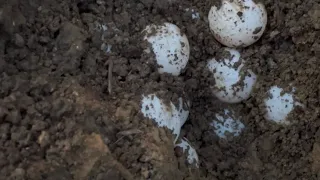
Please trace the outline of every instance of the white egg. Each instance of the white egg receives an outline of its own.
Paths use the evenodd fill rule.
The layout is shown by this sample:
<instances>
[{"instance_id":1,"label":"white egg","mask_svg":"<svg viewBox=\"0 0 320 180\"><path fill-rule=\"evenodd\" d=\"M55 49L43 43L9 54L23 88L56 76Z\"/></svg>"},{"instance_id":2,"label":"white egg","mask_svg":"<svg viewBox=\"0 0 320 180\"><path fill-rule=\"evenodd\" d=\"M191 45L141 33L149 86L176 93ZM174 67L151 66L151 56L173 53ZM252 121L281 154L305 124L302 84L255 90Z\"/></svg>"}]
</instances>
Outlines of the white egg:
<instances>
[{"instance_id":1,"label":"white egg","mask_svg":"<svg viewBox=\"0 0 320 180\"><path fill-rule=\"evenodd\" d=\"M210 11L208 16L210 28L214 35L217 40L221 43L229 47L245 47L250 45L254 43L259 40L263 33L266 27L267 21L267 13L265 8L262 3L255 3L254 0L222 0L222 4L220 8L213 6Z\"/></svg>"},{"instance_id":2,"label":"white egg","mask_svg":"<svg viewBox=\"0 0 320 180\"><path fill-rule=\"evenodd\" d=\"M283 124L289 124L289 121L285 121L289 113L293 110L295 106L301 106L303 105L296 101L293 95L293 94L295 90L293 87L293 91L290 93L282 93L283 89L276 86L272 86L268 92L269 93L269 97L264 100L264 102L266 107L266 111L265 118L268 120Z\"/></svg>"},{"instance_id":3,"label":"white egg","mask_svg":"<svg viewBox=\"0 0 320 180\"><path fill-rule=\"evenodd\" d=\"M186 121L189 115L189 110L185 109L184 108L184 103L185 103L182 98L179 98L179 105L177 108L171 101L169 105L165 103L162 99L158 98L155 94L150 94L146 96L143 95L142 102L142 106L141 111L144 116L151 119L157 123L159 127L166 127L171 130L172 130L173 134L176 136L174 142L176 142L180 134L181 128Z\"/></svg>"},{"instance_id":4,"label":"white egg","mask_svg":"<svg viewBox=\"0 0 320 180\"><path fill-rule=\"evenodd\" d=\"M175 147L180 147L181 149L182 147L183 153L187 153L187 160L190 165L196 165L194 166L199 167L199 160L198 155L195 149L191 146L189 142L186 138L182 138L180 143L176 144Z\"/></svg>"},{"instance_id":5,"label":"white egg","mask_svg":"<svg viewBox=\"0 0 320 180\"><path fill-rule=\"evenodd\" d=\"M230 110L225 109L223 115L218 114L215 114L215 118L216 117L211 124L215 129L214 132L221 138L227 138L226 134L228 133L229 135L238 136L239 136L242 131L245 127L243 123L239 120L235 118L233 112L228 111Z\"/></svg>"},{"instance_id":6,"label":"white egg","mask_svg":"<svg viewBox=\"0 0 320 180\"><path fill-rule=\"evenodd\" d=\"M181 71L185 68L188 62L190 53L190 49L188 40L185 34L182 34L180 30L176 25L169 23L165 23L162 25L153 25L147 26L144 32L146 32L144 39L148 41L152 46L153 53L155 54L156 60L159 67L158 69L159 73L168 73L176 76L180 75ZM147 49L146 52L150 52Z\"/></svg>"},{"instance_id":7,"label":"white egg","mask_svg":"<svg viewBox=\"0 0 320 180\"><path fill-rule=\"evenodd\" d=\"M250 69L246 70L243 70L244 64L244 60L240 58L240 54L237 50L233 49L225 48L224 51L230 53L230 58L218 59L213 58L208 62L207 66L213 74L215 81L215 85L213 88L213 92L216 97L220 100L224 102L231 103L238 103L249 98L254 85L255 85L257 77Z\"/></svg>"}]
</instances>

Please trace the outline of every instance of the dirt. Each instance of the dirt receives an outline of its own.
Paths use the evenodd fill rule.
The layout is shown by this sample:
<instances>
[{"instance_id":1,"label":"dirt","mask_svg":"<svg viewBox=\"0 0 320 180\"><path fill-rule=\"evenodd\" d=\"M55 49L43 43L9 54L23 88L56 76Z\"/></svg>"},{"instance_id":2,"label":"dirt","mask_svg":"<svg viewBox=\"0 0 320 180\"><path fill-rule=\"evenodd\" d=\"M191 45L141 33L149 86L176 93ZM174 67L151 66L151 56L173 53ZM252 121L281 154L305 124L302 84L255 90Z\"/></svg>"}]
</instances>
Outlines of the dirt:
<instances>
[{"instance_id":1,"label":"dirt","mask_svg":"<svg viewBox=\"0 0 320 180\"><path fill-rule=\"evenodd\" d=\"M217 0L186 0L182 2L175 0L96 0L43 0L2 0L0 6L0 179L49 179L90 179L94 180L111 179L212 179L216 180L287 179L311 180L320 178L320 98L320 70L320 0L290 1L264 0L268 13L268 26L263 36L257 43L242 50L242 55L248 65L258 76L258 83L250 99L242 103L232 105L220 103L213 95L210 86L213 82L212 76L205 68L207 60L219 54L222 47L214 38L209 29L207 15L212 5L217 5L221 2ZM143 117L140 111L141 95L155 93L173 101L182 96L191 100L190 116L181 133L181 137L186 137L197 150L200 160L200 168L191 168L185 162L185 157L174 148L172 135L169 130L157 127L152 121ZM142 30L151 23L160 24L164 22L173 22L187 35L191 48L190 59L184 72L178 77L158 73L154 57L142 51L149 45L142 40ZM269 122L264 119L263 98L267 96L267 91L270 86L276 85L286 88L291 84L297 88L296 95L305 108L296 108L289 118L291 125L283 126ZM246 127L240 136L227 140L219 139L209 125L215 114L225 108L231 108L242 120ZM192 19L192 9L199 13L200 19Z\"/></svg>"}]
</instances>

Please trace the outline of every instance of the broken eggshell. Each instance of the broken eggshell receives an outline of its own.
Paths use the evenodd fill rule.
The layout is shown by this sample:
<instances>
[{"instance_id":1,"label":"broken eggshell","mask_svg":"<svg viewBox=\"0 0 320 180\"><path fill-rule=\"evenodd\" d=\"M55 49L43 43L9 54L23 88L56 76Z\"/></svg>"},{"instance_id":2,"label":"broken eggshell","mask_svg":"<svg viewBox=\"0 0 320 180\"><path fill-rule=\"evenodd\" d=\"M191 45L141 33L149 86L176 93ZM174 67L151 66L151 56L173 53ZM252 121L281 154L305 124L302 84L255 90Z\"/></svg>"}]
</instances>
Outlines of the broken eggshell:
<instances>
[{"instance_id":1,"label":"broken eggshell","mask_svg":"<svg viewBox=\"0 0 320 180\"><path fill-rule=\"evenodd\" d=\"M292 89L294 90L290 93L283 93L283 89L278 87L279 86L273 86L268 91L269 95L264 101L266 107L266 111L265 118L268 120L273 121L277 123L284 124L289 124L289 121L286 121L288 114L293 110L295 106L302 106L302 104L296 101L293 94L295 90L295 88Z\"/></svg>"},{"instance_id":2,"label":"broken eggshell","mask_svg":"<svg viewBox=\"0 0 320 180\"><path fill-rule=\"evenodd\" d=\"M200 14L194 9L190 8L186 8L185 11L190 13L191 11L191 15L192 19L200 19Z\"/></svg>"},{"instance_id":3,"label":"broken eggshell","mask_svg":"<svg viewBox=\"0 0 320 180\"><path fill-rule=\"evenodd\" d=\"M187 161L189 165L196 165L194 166L199 167L199 160L198 155L195 149L192 147L190 143L186 138L182 138L180 141L182 142L176 144L175 147L176 149L177 147L181 148L183 153L186 153L187 157Z\"/></svg>"},{"instance_id":4,"label":"broken eggshell","mask_svg":"<svg viewBox=\"0 0 320 180\"><path fill-rule=\"evenodd\" d=\"M244 125L239 119L235 118L234 113L230 111L227 109L226 108L222 114L217 113L215 114L215 118L211 124L210 125L214 127L215 130L214 131L218 137L225 139L228 137L227 134L230 135L235 136L239 136L242 131L245 127Z\"/></svg>"},{"instance_id":5,"label":"broken eggshell","mask_svg":"<svg viewBox=\"0 0 320 180\"><path fill-rule=\"evenodd\" d=\"M154 94L150 94L146 96L144 95L143 94L142 102L142 106L141 111L144 116L151 119L156 122L159 127L166 127L171 130L173 131L171 132L175 135L175 139L174 142L176 142L180 134L181 128L186 121L189 115L189 110L186 110L184 105L185 101L181 98L179 98L179 107L175 106L171 101L168 105L164 101Z\"/></svg>"},{"instance_id":6,"label":"broken eggshell","mask_svg":"<svg viewBox=\"0 0 320 180\"><path fill-rule=\"evenodd\" d=\"M264 5L261 3L255 3L254 0L222 0L222 4L220 8L213 6L210 11L208 16L210 28L213 33L215 38L221 43L226 46L231 47L246 47L254 43L259 40L265 30L267 23L267 12Z\"/></svg>"},{"instance_id":7,"label":"broken eggshell","mask_svg":"<svg viewBox=\"0 0 320 180\"><path fill-rule=\"evenodd\" d=\"M238 103L249 98L254 85L255 85L257 77L250 69L244 71L244 60L240 59L240 52L234 49L226 48L225 47L224 52L226 56L219 59L214 58L209 61L208 62L207 66L213 74L215 80L215 84L213 88L213 92L216 97L220 100L227 103Z\"/></svg>"},{"instance_id":8,"label":"broken eggshell","mask_svg":"<svg viewBox=\"0 0 320 180\"><path fill-rule=\"evenodd\" d=\"M181 71L185 68L188 62L190 53L190 49L188 40L185 34L182 34L180 30L176 25L169 23L165 23L162 25L151 25L147 26L143 32L145 32L144 40L146 40L150 43L152 47L152 51L155 55L158 66L159 65L158 69L159 73L168 73L176 76L180 75ZM146 49L145 52L152 52L148 49Z\"/></svg>"}]
</instances>

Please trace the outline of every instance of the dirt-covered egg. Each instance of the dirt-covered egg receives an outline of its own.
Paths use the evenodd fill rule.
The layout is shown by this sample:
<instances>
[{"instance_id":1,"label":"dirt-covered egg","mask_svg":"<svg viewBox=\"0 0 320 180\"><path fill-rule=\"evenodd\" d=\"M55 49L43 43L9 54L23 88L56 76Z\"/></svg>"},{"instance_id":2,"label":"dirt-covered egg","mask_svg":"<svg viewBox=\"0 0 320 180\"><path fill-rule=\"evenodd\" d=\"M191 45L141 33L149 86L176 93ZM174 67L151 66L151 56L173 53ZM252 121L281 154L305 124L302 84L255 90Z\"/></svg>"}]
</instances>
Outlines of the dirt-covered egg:
<instances>
[{"instance_id":1,"label":"dirt-covered egg","mask_svg":"<svg viewBox=\"0 0 320 180\"><path fill-rule=\"evenodd\" d=\"M267 12L264 5L261 3L257 3L253 0L222 0L222 4L219 8L215 6L211 7L211 9L208 16L210 28L214 35L217 40L224 45L230 47L246 47L254 43L259 40L263 33L266 27L267 23Z\"/></svg>"},{"instance_id":2,"label":"dirt-covered egg","mask_svg":"<svg viewBox=\"0 0 320 180\"><path fill-rule=\"evenodd\" d=\"M207 66L213 74L215 80L215 84L213 88L213 92L216 97L220 100L227 103L238 103L249 98L254 85L255 85L257 77L250 69L245 69L244 60L240 58L240 52L234 49L226 48L225 49L220 57L214 58L209 61L208 62Z\"/></svg>"},{"instance_id":3,"label":"dirt-covered egg","mask_svg":"<svg viewBox=\"0 0 320 180\"><path fill-rule=\"evenodd\" d=\"M165 101L154 94L150 94L146 96L144 95L143 94L142 101L142 106L141 111L144 116L156 122L159 127L166 127L171 130L173 131L171 132L175 135L175 139L174 142L176 142L180 133L181 128L186 121L189 115L189 111L185 105L184 103L187 103L181 98L179 98L179 102L178 106L174 105L174 103L172 102L165 102Z\"/></svg>"},{"instance_id":4,"label":"dirt-covered egg","mask_svg":"<svg viewBox=\"0 0 320 180\"><path fill-rule=\"evenodd\" d=\"M159 73L168 73L176 76L180 75L181 71L185 68L188 62L190 53L190 49L188 40L185 34L183 34L177 26L173 24L169 23L165 23L162 25L151 25L147 26L143 32L145 32L144 40L146 40L150 43L152 47L152 51L148 49L144 51L148 52L154 52L156 60L159 67L158 69Z\"/></svg>"},{"instance_id":5,"label":"dirt-covered egg","mask_svg":"<svg viewBox=\"0 0 320 180\"><path fill-rule=\"evenodd\" d=\"M239 136L242 131L245 127L243 123L237 118L235 118L235 116L233 112L228 110L229 109L225 109L224 112L215 114L215 118L211 124L210 125L214 127L214 131L218 137L226 139L224 138L226 138L230 136Z\"/></svg>"},{"instance_id":6,"label":"dirt-covered egg","mask_svg":"<svg viewBox=\"0 0 320 180\"><path fill-rule=\"evenodd\" d=\"M191 145L189 141L185 138L182 138L175 146L175 148L181 148L183 154L184 153L185 153L187 158L187 161L189 165L194 165L195 167L199 167L199 160L198 155L196 151Z\"/></svg>"},{"instance_id":7,"label":"dirt-covered egg","mask_svg":"<svg viewBox=\"0 0 320 180\"><path fill-rule=\"evenodd\" d=\"M294 94L295 89L293 88L292 92L286 92L284 93L282 88L280 88L277 86L273 86L269 89L268 93L268 97L264 100L266 111L265 118L268 120L283 124L289 124L289 121L286 121L288 114L293 110L295 106L302 106L302 104L298 102L295 98L293 92Z\"/></svg>"}]
</instances>

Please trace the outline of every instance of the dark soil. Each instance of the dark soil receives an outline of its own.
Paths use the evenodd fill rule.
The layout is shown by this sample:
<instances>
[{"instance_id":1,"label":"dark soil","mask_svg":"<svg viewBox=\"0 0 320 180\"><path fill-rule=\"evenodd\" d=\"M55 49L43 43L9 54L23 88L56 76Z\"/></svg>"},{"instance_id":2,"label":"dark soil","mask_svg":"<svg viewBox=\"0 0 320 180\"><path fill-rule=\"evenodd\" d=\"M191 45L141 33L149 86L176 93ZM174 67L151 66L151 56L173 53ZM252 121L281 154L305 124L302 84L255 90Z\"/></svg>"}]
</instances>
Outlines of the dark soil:
<instances>
[{"instance_id":1,"label":"dark soil","mask_svg":"<svg viewBox=\"0 0 320 180\"><path fill-rule=\"evenodd\" d=\"M45 179L49 180L64 179L90 179L94 180L111 179L163 179L258 180L290 179L305 180L320 179L320 0L265 0L269 19L266 32L258 42L243 50L242 54L254 72L259 75L258 85L250 99L242 103L234 105L223 104L213 97L210 89L211 75L205 70L206 60L213 57L222 47L214 38L209 29L207 15L212 5L220 3L215 0L104 0L1 0L0 8L0 179ZM182 157L176 156L169 131L155 126L151 121L143 118L140 112L140 103L141 95L149 92L164 93L172 100L182 96L189 98L192 103L189 119L183 128L181 136L186 137L195 147L200 158L200 169L193 169L186 166ZM150 23L172 22L182 29L187 35L191 48L190 59L186 69L179 77L158 74L153 58L142 52L147 44L142 41L141 31ZM262 103L268 88L273 85L288 87L292 83L297 89L297 96L306 108L298 108L290 116L291 125L285 127L268 122L263 118L264 110ZM228 106L241 116L246 129L240 136L228 141L218 139L208 124L212 121L215 113ZM193 9L200 14L200 19L192 19L192 12L184 9ZM111 85L107 78L112 74Z\"/></svg>"}]
</instances>

